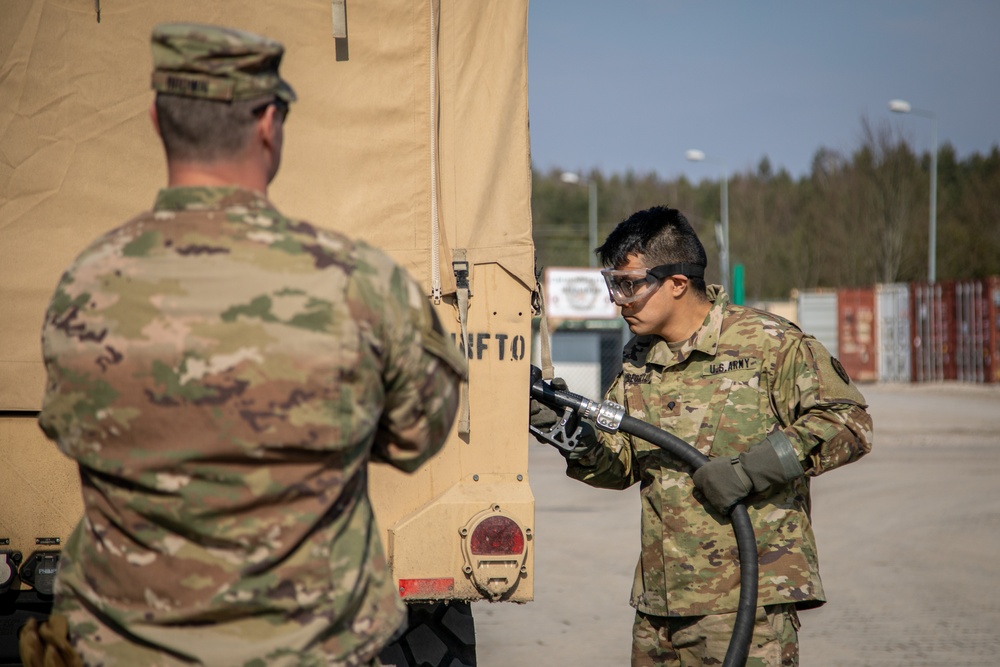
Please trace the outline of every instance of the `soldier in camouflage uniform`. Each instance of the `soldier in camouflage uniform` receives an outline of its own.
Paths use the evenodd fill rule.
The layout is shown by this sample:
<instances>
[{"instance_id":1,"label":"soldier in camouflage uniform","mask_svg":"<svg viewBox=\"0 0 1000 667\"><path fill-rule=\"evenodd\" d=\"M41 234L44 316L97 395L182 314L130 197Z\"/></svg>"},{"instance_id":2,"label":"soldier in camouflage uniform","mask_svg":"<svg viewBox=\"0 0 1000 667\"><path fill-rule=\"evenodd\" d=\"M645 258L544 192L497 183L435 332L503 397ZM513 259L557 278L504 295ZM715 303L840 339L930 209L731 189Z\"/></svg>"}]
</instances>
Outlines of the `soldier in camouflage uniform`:
<instances>
[{"instance_id":1,"label":"soldier in camouflage uniform","mask_svg":"<svg viewBox=\"0 0 1000 667\"><path fill-rule=\"evenodd\" d=\"M706 252L682 213L661 206L635 214L619 225L598 250L609 290L635 337L624 347L623 368L605 396L626 407L628 414L677 435L711 459L695 472L648 442L623 433L598 433L584 423L583 446L568 456L567 474L595 487L623 489L639 482L642 508L642 547L630 601L637 611L633 633L633 666L680 666L721 664L732 636L739 595L738 550L728 514L734 504L745 501L755 531L760 565L758 606L748 666L798 665L798 611L825 603L810 515L809 478L861 458L871 449L872 423L863 398L842 367L818 341L777 315L732 304L720 286L705 284ZM556 415L539 404L532 405L532 424L545 428Z\"/></svg>"},{"instance_id":2,"label":"soldier in camouflage uniform","mask_svg":"<svg viewBox=\"0 0 1000 667\"><path fill-rule=\"evenodd\" d=\"M87 665L238 665L376 665L378 652L404 622L405 612L389 572L367 492L367 464L376 459L411 472L440 449L453 422L466 363L445 335L421 288L394 262L375 248L282 215L265 196L280 161L285 115L296 95L277 73L284 47L258 35L210 26L171 23L153 30L154 120L166 148L169 182L149 211L95 240L64 273L46 314L42 341L49 382L39 424L67 456L78 460L86 512L62 552L53 614L69 619L69 637Z\"/></svg>"}]
</instances>

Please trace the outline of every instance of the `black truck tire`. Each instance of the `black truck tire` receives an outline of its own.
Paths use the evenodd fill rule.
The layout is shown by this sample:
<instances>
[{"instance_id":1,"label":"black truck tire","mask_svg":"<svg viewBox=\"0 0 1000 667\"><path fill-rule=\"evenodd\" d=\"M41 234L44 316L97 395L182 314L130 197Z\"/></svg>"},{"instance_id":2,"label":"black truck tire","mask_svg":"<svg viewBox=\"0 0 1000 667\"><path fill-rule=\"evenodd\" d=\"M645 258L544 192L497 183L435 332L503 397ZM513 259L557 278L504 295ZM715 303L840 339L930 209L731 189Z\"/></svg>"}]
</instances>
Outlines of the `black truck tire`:
<instances>
[{"instance_id":1,"label":"black truck tire","mask_svg":"<svg viewBox=\"0 0 1000 667\"><path fill-rule=\"evenodd\" d=\"M405 633L384 648L379 657L384 667L476 667L475 630L470 602L449 600L448 602L408 604L408 625Z\"/></svg>"},{"instance_id":2,"label":"black truck tire","mask_svg":"<svg viewBox=\"0 0 1000 667\"><path fill-rule=\"evenodd\" d=\"M40 623L46 620L51 612L53 598L40 595L32 589L9 590L0 597L0 667L19 667L22 663L19 656L18 641L18 634L21 628L30 618L34 618Z\"/></svg>"}]
</instances>

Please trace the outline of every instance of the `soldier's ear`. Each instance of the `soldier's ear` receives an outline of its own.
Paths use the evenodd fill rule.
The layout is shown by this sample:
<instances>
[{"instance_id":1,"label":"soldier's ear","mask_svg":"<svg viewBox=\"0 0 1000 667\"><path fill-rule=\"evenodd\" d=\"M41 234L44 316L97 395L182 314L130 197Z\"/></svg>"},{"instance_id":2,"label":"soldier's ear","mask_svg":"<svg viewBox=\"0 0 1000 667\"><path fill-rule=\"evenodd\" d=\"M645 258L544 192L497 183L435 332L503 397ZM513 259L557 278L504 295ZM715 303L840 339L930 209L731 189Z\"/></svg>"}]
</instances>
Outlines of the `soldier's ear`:
<instances>
[{"instance_id":1,"label":"soldier's ear","mask_svg":"<svg viewBox=\"0 0 1000 667\"><path fill-rule=\"evenodd\" d=\"M272 104L267 106L264 111L257 120L256 129L258 135L264 144L273 150L276 139L277 126L280 121L277 109L275 105Z\"/></svg>"},{"instance_id":2,"label":"soldier's ear","mask_svg":"<svg viewBox=\"0 0 1000 667\"><path fill-rule=\"evenodd\" d=\"M282 127L282 118L275 105L271 104L265 110L258 120L255 126L256 146L261 149L258 154L265 160L265 167L267 171L267 183L271 182L275 176L280 165L283 140Z\"/></svg>"},{"instance_id":3,"label":"soldier's ear","mask_svg":"<svg viewBox=\"0 0 1000 667\"><path fill-rule=\"evenodd\" d=\"M675 295L679 297L685 292L689 284L689 279L683 275L675 275L667 278L666 280Z\"/></svg>"}]
</instances>

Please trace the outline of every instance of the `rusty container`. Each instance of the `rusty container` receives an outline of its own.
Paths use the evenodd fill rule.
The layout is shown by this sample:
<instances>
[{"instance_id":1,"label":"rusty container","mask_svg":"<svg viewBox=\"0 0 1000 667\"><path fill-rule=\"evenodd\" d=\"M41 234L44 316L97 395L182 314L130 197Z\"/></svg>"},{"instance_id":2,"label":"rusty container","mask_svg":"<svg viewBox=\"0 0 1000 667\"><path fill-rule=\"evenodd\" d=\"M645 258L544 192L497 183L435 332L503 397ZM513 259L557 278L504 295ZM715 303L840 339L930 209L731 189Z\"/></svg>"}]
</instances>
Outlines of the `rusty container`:
<instances>
[{"instance_id":1,"label":"rusty container","mask_svg":"<svg viewBox=\"0 0 1000 667\"><path fill-rule=\"evenodd\" d=\"M873 287L865 288L844 288L837 291L837 303L838 358L851 377L857 382L875 382L878 378L878 351L876 305L875 292Z\"/></svg>"},{"instance_id":2,"label":"rusty container","mask_svg":"<svg viewBox=\"0 0 1000 667\"><path fill-rule=\"evenodd\" d=\"M984 377L984 383L1000 383L1000 276L992 276L983 280L984 292L986 296L985 309L985 330L986 338L985 342Z\"/></svg>"},{"instance_id":3,"label":"rusty container","mask_svg":"<svg viewBox=\"0 0 1000 667\"><path fill-rule=\"evenodd\" d=\"M956 379L963 382L983 383L987 381L991 355L991 322L990 315L991 295L987 281L979 279L955 281L955 347Z\"/></svg>"},{"instance_id":4,"label":"rusty container","mask_svg":"<svg viewBox=\"0 0 1000 667\"><path fill-rule=\"evenodd\" d=\"M956 342L955 309L955 282L911 283L910 296L912 382L935 382L957 379L957 368L955 356Z\"/></svg>"}]
</instances>

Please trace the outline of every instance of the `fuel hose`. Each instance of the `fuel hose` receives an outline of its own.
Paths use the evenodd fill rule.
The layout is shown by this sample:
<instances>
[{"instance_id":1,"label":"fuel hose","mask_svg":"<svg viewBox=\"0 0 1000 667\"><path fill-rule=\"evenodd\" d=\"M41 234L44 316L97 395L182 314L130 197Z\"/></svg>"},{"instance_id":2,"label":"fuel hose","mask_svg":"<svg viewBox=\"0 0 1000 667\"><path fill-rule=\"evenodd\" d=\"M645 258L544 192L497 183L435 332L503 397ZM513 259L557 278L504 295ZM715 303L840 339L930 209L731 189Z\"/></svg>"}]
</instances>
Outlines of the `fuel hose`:
<instances>
[{"instance_id":1,"label":"fuel hose","mask_svg":"<svg viewBox=\"0 0 1000 667\"><path fill-rule=\"evenodd\" d=\"M598 403L574 393L555 389L543 380L539 368L531 367L531 397L551 407L570 408L580 417L592 419L600 430L611 432L621 431L645 440L664 450L672 457L696 469L708 462L708 457L686 442L670 433L626 414L623 407L609 401ZM757 602L758 580L758 564L756 539L746 506L741 501L732 508L729 515L738 546L740 569L740 593L734 629L722 667L743 667L746 662L753 633Z\"/></svg>"}]
</instances>

